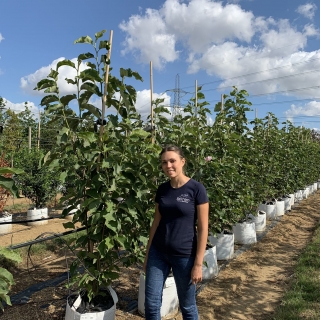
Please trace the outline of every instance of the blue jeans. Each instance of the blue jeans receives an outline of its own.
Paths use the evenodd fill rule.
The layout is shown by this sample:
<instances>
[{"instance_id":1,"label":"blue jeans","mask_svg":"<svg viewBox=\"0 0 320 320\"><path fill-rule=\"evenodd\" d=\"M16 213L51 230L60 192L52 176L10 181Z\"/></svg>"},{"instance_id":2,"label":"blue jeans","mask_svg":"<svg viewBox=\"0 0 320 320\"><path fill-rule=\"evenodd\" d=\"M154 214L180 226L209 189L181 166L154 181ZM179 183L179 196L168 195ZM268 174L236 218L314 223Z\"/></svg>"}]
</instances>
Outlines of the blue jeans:
<instances>
[{"instance_id":1,"label":"blue jeans","mask_svg":"<svg viewBox=\"0 0 320 320\"><path fill-rule=\"evenodd\" d=\"M182 257L161 253L155 247L151 245L149 251L146 272L145 297L145 314L146 320L161 320L160 312L162 301L163 286L169 274L171 267L176 284L180 308L184 320L198 320L198 313L195 296L196 290L196 285L193 285L191 281L191 273L194 263L195 257Z\"/></svg>"}]
</instances>

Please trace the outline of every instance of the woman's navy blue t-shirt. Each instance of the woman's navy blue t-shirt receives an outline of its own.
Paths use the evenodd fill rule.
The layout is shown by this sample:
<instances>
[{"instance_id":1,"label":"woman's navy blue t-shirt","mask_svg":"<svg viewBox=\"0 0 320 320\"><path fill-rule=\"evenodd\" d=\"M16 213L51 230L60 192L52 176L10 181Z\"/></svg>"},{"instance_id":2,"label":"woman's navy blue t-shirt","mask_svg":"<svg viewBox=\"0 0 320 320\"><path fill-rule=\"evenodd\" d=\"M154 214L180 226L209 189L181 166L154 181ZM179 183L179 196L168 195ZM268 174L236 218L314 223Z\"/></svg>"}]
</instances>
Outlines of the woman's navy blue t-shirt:
<instances>
[{"instance_id":1,"label":"woman's navy blue t-shirt","mask_svg":"<svg viewBox=\"0 0 320 320\"><path fill-rule=\"evenodd\" d=\"M207 203L208 199L205 187L200 183L192 179L189 180L189 181L179 188L173 188L170 183L170 181L164 183L159 186L156 195L155 201L159 206L159 210L161 218L153 239L152 244L161 252L174 255L183 256L195 256L197 247L196 220L197 222L197 205Z\"/></svg>"}]
</instances>

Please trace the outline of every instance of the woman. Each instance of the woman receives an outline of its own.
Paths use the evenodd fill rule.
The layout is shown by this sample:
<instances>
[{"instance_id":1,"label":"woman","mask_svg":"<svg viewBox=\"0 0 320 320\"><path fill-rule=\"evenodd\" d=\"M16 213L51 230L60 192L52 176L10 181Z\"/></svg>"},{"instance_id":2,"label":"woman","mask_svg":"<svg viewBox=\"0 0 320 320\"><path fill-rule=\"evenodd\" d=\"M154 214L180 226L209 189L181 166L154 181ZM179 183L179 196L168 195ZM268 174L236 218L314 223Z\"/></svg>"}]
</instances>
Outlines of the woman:
<instances>
[{"instance_id":1,"label":"woman","mask_svg":"<svg viewBox=\"0 0 320 320\"><path fill-rule=\"evenodd\" d=\"M183 169L186 162L182 150L176 146L169 145L160 152L162 169L170 180L162 184L158 188L155 199L156 205L153 223L150 230L144 267L146 274L145 305L145 312L146 320L161 320L160 313L163 287L171 269L175 280L179 301L180 309L184 319L198 320L198 312L195 297L196 284L202 280L202 266L208 235L208 216L209 206L206 191L202 184L186 176Z\"/></svg>"}]
</instances>

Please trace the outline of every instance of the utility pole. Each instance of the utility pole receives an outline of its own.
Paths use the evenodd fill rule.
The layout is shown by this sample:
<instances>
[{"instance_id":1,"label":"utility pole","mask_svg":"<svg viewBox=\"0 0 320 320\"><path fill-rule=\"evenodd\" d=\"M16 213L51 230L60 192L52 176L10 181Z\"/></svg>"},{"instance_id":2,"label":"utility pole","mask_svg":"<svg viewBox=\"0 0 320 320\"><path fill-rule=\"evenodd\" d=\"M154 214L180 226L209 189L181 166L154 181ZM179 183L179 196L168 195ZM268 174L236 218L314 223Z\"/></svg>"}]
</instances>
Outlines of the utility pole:
<instances>
[{"instance_id":1,"label":"utility pole","mask_svg":"<svg viewBox=\"0 0 320 320\"><path fill-rule=\"evenodd\" d=\"M165 90L168 91L174 92L174 100L172 110L172 120L173 120L175 116L181 114L181 93L185 93L184 94L189 93L181 89L180 88L180 75L178 74L176 75L175 84L175 88L173 89Z\"/></svg>"}]
</instances>

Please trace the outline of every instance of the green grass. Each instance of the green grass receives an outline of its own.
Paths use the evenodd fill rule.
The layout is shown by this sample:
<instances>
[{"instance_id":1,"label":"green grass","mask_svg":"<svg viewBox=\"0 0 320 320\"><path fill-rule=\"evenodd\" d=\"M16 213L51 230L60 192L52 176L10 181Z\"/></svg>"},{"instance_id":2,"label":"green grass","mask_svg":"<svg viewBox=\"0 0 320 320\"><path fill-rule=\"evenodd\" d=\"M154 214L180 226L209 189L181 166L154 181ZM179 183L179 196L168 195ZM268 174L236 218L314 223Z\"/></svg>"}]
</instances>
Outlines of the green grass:
<instances>
[{"instance_id":1,"label":"green grass","mask_svg":"<svg viewBox=\"0 0 320 320\"><path fill-rule=\"evenodd\" d=\"M311 243L306 248L299 258L295 271L295 277L290 287L290 290L286 293L280 306L276 309L275 314L270 318L273 320L298 320L302 319L315 320L320 320L320 225L319 225Z\"/></svg>"}]
</instances>

